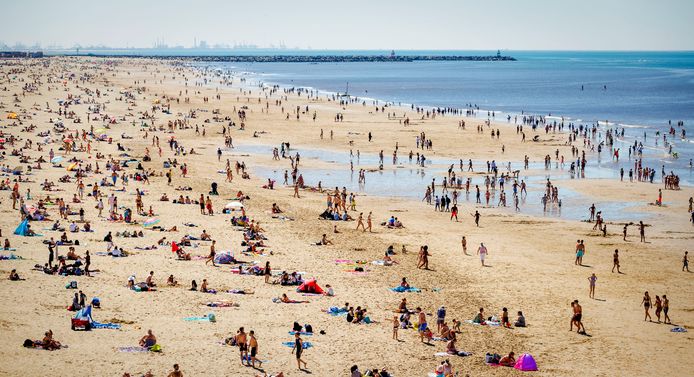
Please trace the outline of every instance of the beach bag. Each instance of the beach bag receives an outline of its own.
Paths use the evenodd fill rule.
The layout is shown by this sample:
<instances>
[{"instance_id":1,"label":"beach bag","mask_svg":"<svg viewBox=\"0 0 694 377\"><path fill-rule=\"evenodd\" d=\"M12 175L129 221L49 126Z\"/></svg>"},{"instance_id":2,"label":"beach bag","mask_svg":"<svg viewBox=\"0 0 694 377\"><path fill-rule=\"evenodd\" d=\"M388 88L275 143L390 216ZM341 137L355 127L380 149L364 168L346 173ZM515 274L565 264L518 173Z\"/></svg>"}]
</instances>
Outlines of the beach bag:
<instances>
[{"instance_id":1,"label":"beach bag","mask_svg":"<svg viewBox=\"0 0 694 377\"><path fill-rule=\"evenodd\" d=\"M71 281L66 285L66 289L77 289L77 282L75 281Z\"/></svg>"},{"instance_id":2,"label":"beach bag","mask_svg":"<svg viewBox=\"0 0 694 377\"><path fill-rule=\"evenodd\" d=\"M210 313L209 312L208 317L209 322L214 322L212 323L216 322L216 317L214 313Z\"/></svg>"},{"instance_id":3,"label":"beach bag","mask_svg":"<svg viewBox=\"0 0 694 377\"><path fill-rule=\"evenodd\" d=\"M30 339L25 339L24 344L23 342L23 347L29 348L33 348L34 346L34 342Z\"/></svg>"},{"instance_id":4,"label":"beach bag","mask_svg":"<svg viewBox=\"0 0 694 377\"><path fill-rule=\"evenodd\" d=\"M293 330L297 332L300 332L302 330L302 326L297 323L299 322L294 322L293 326Z\"/></svg>"},{"instance_id":5,"label":"beach bag","mask_svg":"<svg viewBox=\"0 0 694 377\"><path fill-rule=\"evenodd\" d=\"M158 344L154 344L149 350L152 352L162 352L162 347Z\"/></svg>"},{"instance_id":6,"label":"beach bag","mask_svg":"<svg viewBox=\"0 0 694 377\"><path fill-rule=\"evenodd\" d=\"M487 353L485 357L485 363L490 364L498 364L501 358L501 356L497 354L493 354Z\"/></svg>"},{"instance_id":7,"label":"beach bag","mask_svg":"<svg viewBox=\"0 0 694 377\"><path fill-rule=\"evenodd\" d=\"M303 327L305 328L305 332L308 333L313 333L312 326L309 324L307 324Z\"/></svg>"}]
</instances>

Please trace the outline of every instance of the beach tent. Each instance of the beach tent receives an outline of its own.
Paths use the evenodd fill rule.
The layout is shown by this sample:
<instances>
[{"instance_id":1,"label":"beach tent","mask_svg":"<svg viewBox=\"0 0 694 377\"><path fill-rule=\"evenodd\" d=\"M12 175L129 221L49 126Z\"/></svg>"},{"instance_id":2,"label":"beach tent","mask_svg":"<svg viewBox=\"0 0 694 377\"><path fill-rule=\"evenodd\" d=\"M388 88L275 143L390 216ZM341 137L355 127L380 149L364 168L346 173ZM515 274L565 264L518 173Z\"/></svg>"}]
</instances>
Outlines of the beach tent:
<instances>
[{"instance_id":1,"label":"beach tent","mask_svg":"<svg viewBox=\"0 0 694 377\"><path fill-rule=\"evenodd\" d=\"M513 368L523 371L536 371L538 370L536 362L531 355L526 353L521 355L517 360Z\"/></svg>"},{"instance_id":2,"label":"beach tent","mask_svg":"<svg viewBox=\"0 0 694 377\"><path fill-rule=\"evenodd\" d=\"M18 117L18 115L16 113L12 112L7 114L7 119L17 119Z\"/></svg>"},{"instance_id":3,"label":"beach tent","mask_svg":"<svg viewBox=\"0 0 694 377\"><path fill-rule=\"evenodd\" d=\"M241 211L244 207L243 203L242 203L238 201L233 201L228 203L227 203L224 208L230 211Z\"/></svg>"},{"instance_id":4,"label":"beach tent","mask_svg":"<svg viewBox=\"0 0 694 377\"><path fill-rule=\"evenodd\" d=\"M15 230L14 233L16 235L27 236L28 230L29 230L28 225L29 220L28 219L24 219Z\"/></svg>"},{"instance_id":5,"label":"beach tent","mask_svg":"<svg viewBox=\"0 0 694 377\"><path fill-rule=\"evenodd\" d=\"M232 253L230 252L222 252L215 255L214 263L218 264L231 264L234 262L234 258Z\"/></svg>"},{"instance_id":6,"label":"beach tent","mask_svg":"<svg viewBox=\"0 0 694 377\"><path fill-rule=\"evenodd\" d=\"M305 293L309 293L322 294L324 293L323 289L318 285L315 279L305 280L298 288L297 286L297 292Z\"/></svg>"}]
</instances>

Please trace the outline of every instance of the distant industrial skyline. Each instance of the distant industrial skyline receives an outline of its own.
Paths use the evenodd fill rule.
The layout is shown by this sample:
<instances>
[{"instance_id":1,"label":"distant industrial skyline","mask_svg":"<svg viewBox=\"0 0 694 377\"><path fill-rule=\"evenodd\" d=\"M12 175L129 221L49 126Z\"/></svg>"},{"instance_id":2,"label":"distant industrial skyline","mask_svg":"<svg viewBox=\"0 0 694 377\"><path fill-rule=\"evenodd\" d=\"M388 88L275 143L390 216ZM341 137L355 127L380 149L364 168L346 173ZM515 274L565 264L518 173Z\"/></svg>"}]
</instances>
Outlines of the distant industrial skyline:
<instances>
[{"instance_id":1,"label":"distant industrial skyline","mask_svg":"<svg viewBox=\"0 0 694 377\"><path fill-rule=\"evenodd\" d=\"M694 50L694 25L689 18L694 12L694 1L684 0L586 0L569 2L552 0L494 0L483 2L466 0L400 1L387 0L375 1L356 0L334 4L313 0L282 1L270 0L261 3L212 0L153 0L149 1L127 0L109 1L67 0L60 2L48 0L23 0L4 3L5 17L0 27L0 48L72 49L76 47L147 48L157 47L190 48L225 48L240 47L251 48L409 50Z\"/></svg>"}]
</instances>

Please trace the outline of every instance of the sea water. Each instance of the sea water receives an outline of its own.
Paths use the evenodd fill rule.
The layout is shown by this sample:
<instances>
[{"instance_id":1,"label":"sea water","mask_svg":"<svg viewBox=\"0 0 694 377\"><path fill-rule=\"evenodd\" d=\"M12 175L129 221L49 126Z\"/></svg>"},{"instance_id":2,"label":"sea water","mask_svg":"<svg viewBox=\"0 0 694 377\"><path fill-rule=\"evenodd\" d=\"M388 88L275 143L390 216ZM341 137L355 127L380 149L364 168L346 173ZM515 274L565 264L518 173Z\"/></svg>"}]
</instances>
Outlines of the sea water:
<instances>
[{"instance_id":1,"label":"sea water","mask_svg":"<svg viewBox=\"0 0 694 377\"><path fill-rule=\"evenodd\" d=\"M644 166L679 174L683 183L694 183L694 173L689 165L694 155L694 129L690 128L694 121L694 52L504 52L518 61L481 62L465 61L444 61L336 63L195 63L202 66L245 75L247 83L309 88L326 93L348 93L354 96L407 105L464 109L471 105L479 108L478 116L502 122L527 114L553 116L552 120L588 125L600 122L603 135L606 127L626 128L625 138L615 143L615 148L621 148L620 163L601 163L604 168L629 170L634 164L627 159L628 147L636 141L645 143ZM410 51L403 54L487 55L493 52L429 51ZM676 158L664 146L662 135L670 129L670 120L677 136L667 136ZM685 138L681 138L681 129L675 126L677 121L684 121L684 128L689 130ZM351 54L385 54L390 52L350 51ZM603 151L603 160L609 161L608 152ZM656 146L656 131L661 133ZM372 106L372 100L367 100L367 105Z\"/></svg>"}]
</instances>

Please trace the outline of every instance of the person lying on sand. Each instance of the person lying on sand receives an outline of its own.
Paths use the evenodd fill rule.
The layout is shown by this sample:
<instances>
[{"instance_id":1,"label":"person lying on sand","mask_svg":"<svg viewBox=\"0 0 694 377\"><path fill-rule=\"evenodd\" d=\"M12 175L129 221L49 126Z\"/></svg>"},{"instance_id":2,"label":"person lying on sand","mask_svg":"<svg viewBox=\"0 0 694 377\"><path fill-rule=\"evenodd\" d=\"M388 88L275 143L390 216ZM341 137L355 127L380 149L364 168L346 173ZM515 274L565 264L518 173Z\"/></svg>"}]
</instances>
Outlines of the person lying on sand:
<instances>
[{"instance_id":1,"label":"person lying on sand","mask_svg":"<svg viewBox=\"0 0 694 377\"><path fill-rule=\"evenodd\" d=\"M286 294L282 294L282 296L279 300L283 303L307 303L310 301L302 300L295 300L289 299L287 295Z\"/></svg>"}]
</instances>

